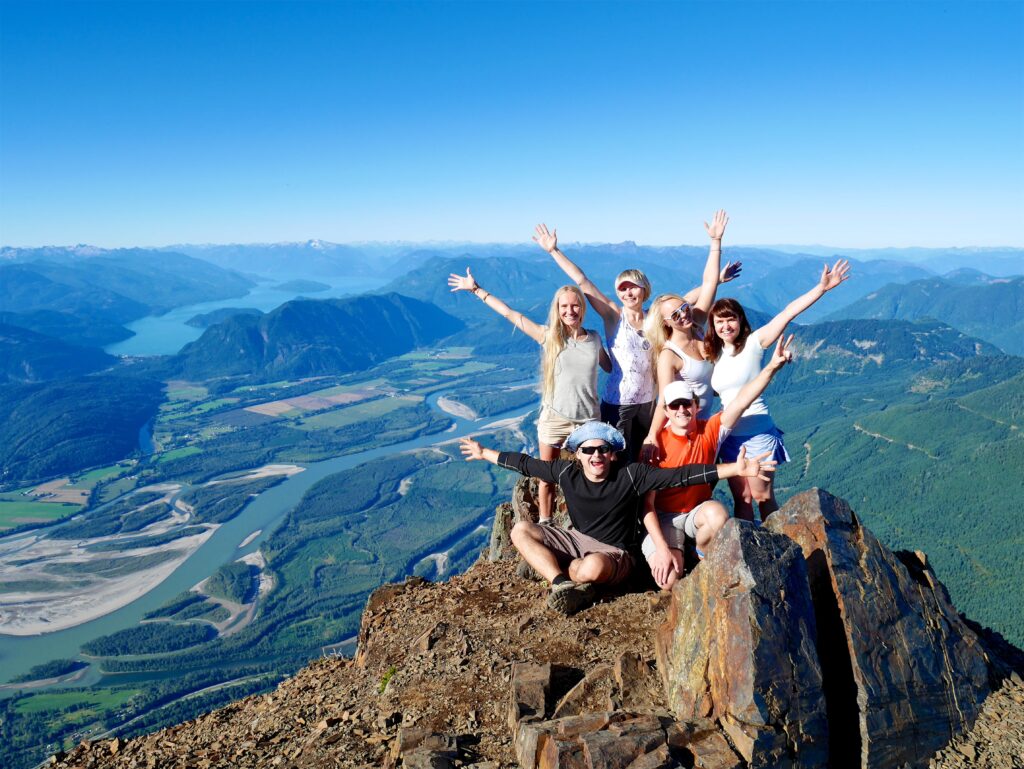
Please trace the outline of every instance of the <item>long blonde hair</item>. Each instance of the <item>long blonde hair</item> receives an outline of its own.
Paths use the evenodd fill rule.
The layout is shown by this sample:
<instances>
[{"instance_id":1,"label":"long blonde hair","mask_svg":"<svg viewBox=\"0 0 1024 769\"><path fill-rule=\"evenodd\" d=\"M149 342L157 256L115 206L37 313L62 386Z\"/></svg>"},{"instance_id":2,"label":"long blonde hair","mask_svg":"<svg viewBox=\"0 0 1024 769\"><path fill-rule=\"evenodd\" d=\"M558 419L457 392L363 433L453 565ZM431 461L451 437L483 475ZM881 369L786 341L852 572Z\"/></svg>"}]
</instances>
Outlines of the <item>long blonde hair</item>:
<instances>
[{"instance_id":1,"label":"long blonde hair","mask_svg":"<svg viewBox=\"0 0 1024 769\"><path fill-rule=\"evenodd\" d=\"M559 355L565 348L570 331L562 321L560 315L558 305L560 295L566 292L575 294L580 306L580 329L586 314L586 300L583 293L577 285L566 285L559 288L555 293L549 309L541 355L542 373L542 402L550 402L553 395L556 361Z\"/></svg>"},{"instance_id":2,"label":"long blonde hair","mask_svg":"<svg viewBox=\"0 0 1024 769\"><path fill-rule=\"evenodd\" d=\"M671 333L663 318L661 309L663 304L671 300L681 303L685 300L679 295L669 293L660 295L653 300L644 320L644 335L650 345L650 353L653 370L657 372L657 361Z\"/></svg>"}]
</instances>

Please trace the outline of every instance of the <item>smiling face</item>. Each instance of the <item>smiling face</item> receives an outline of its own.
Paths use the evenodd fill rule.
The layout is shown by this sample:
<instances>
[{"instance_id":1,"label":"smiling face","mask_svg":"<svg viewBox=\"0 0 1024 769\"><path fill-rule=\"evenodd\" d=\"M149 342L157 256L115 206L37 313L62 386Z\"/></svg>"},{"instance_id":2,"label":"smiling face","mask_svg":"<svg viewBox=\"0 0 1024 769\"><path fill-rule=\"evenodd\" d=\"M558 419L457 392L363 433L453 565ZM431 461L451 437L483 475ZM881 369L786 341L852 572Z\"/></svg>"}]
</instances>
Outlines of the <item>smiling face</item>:
<instances>
[{"instance_id":1,"label":"smiling face","mask_svg":"<svg viewBox=\"0 0 1024 769\"><path fill-rule=\"evenodd\" d=\"M591 439L581 444L576 451L576 456L582 467L585 475L590 480L595 481L604 480L607 476L616 455L609 443L602 439ZM584 449L592 449L593 453L587 453Z\"/></svg>"},{"instance_id":2,"label":"smiling face","mask_svg":"<svg viewBox=\"0 0 1024 769\"><path fill-rule=\"evenodd\" d=\"M740 319L734 315L714 315L712 319L712 323L715 334L726 344L734 345L740 331L741 325Z\"/></svg>"},{"instance_id":3,"label":"smiling face","mask_svg":"<svg viewBox=\"0 0 1024 769\"><path fill-rule=\"evenodd\" d=\"M580 326L582 320L583 308L579 298L575 293L568 291L563 291L558 295L557 305L558 317L568 328L574 329Z\"/></svg>"},{"instance_id":4,"label":"smiling face","mask_svg":"<svg viewBox=\"0 0 1024 769\"><path fill-rule=\"evenodd\" d=\"M699 408L699 398L686 399L680 398L664 405L665 412L670 428L674 434L682 436L688 433L695 433L697 428L697 415Z\"/></svg>"},{"instance_id":5,"label":"smiling face","mask_svg":"<svg viewBox=\"0 0 1024 769\"><path fill-rule=\"evenodd\" d=\"M616 286L616 294L624 308L632 310L638 310L641 308L646 295L645 289L636 283L627 280L623 280Z\"/></svg>"},{"instance_id":6,"label":"smiling face","mask_svg":"<svg viewBox=\"0 0 1024 769\"><path fill-rule=\"evenodd\" d=\"M669 300L661 303L660 310L664 324L669 329L689 330L693 324L692 310L690 304L684 301L677 301Z\"/></svg>"}]
</instances>

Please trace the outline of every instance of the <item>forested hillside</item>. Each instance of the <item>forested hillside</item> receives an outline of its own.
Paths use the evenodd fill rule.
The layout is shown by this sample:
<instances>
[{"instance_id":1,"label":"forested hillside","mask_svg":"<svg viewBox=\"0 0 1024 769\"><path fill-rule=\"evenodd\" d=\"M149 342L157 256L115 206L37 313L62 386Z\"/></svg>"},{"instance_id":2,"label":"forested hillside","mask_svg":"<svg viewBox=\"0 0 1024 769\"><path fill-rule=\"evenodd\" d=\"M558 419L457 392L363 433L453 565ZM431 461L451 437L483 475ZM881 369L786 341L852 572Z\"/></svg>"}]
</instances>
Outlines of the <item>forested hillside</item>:
<instances>
[{"instance_id":1,"label":"forested hillside","mask_svg":"<svg viewBox=\"0 0 1024 769\"><path fill-rule=\"evenodd\" d=\"M396 294L340 299L291 301L262 316L235 315L207 329L199 340L184 347L175 361L183 377L201 379L223 376L244 375L257 379L344 373L361 369L450 335L464 326L459 320L426 303Z\"/></svg>"},{"instance_id":2,"label":"forested hillside","mask_svg":"<svg viewBox=\"0 0 1024 769\"><path fill-rule=\"evenodd\" d=\"M829 319L858 318L911 320L934 318L996 345L1006 352L1019 355L1024 354L1024 277L979 279L976 274L969 282L934 278L903 284L889 284L830 314Z\"/></svg>"}]
</instances>

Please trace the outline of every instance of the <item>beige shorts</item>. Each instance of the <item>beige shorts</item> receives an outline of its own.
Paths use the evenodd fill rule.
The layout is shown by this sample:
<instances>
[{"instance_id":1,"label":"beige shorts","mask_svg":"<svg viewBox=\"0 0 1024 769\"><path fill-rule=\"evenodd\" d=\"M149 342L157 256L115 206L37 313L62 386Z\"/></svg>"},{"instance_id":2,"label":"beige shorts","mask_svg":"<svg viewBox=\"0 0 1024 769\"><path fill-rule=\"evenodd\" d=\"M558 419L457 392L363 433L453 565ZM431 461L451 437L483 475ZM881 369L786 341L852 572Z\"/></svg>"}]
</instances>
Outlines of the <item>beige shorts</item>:
<instances>
[{"instance_id":1,"label":"beige shorts","mask_svg":"<svg viewBox=\"0 0 1024 769\"><path fill-rule=\"evenodd\" d=\"M618 584L628 577L634 565L632 556L624 550L601 542L574 529L565 529L553 526L541 526L543 533L543 543L555 556L560 568L567 569L571 562L591 554L600 554L612 563L613 573L609 580L601 584L610 585Z\"/></svg>"},{"instance_id":2,"label":"beige shorts","mask_svg":"<svg viewBox=\"0 0 1024 769\"><path fill-rule=\"evenodd\" d=\"M549 406L543 406L537 421L538 440L542 444L554 447L561 447L565 440L574 429L585 422L595 420L569 420L553 411Z\"/></svg>"}]
</instances>

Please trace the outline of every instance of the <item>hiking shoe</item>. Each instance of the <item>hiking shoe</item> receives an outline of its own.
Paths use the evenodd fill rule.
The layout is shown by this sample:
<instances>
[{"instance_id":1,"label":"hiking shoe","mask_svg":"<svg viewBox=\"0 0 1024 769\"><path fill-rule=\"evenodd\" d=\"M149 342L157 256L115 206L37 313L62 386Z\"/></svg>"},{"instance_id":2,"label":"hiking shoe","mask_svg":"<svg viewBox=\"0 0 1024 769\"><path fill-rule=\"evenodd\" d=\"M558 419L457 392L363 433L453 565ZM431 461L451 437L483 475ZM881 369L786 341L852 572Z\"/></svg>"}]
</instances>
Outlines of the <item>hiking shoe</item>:
<instances>
[{"instance_id":1,"label":"hiking shoe","mask_svg":"<svg viewBox=\"0 0 1024 769\"><path fill-rule=\"evenodd\" d=\"M553 518L549 517L547 518L541 518L537 520L538 525L550 527L554 526Z\"/></svg>"},{"instance_id":2,"label":"hiking shoe","mask_svg":"<svg viewBox=\"0 0 1024 769\"><path fill-rule=\"evenodd\" d=\"M568 616L590 606L596 601L597 591L592 583L576 583L569 580L553 586L547 600L548 607L561 614Z\"/></svg>"},{"instance_id":3,"label":"hiking shoe","mask_svg":"<svg viewBox=\"0 0 1024 769\"><path fill-rule=\"evenodd\" d=\"M538 573L529 563L522 559L517 566L516 571L517 576L527 580L536 581L541 581L542 577Z\"/></svg>"}]
</instances>

